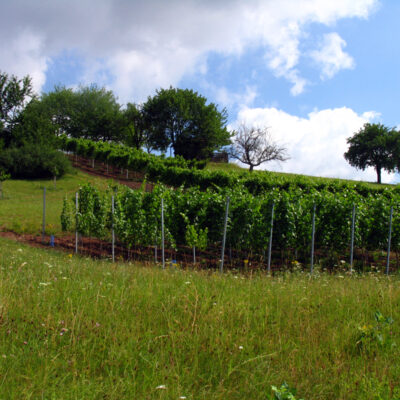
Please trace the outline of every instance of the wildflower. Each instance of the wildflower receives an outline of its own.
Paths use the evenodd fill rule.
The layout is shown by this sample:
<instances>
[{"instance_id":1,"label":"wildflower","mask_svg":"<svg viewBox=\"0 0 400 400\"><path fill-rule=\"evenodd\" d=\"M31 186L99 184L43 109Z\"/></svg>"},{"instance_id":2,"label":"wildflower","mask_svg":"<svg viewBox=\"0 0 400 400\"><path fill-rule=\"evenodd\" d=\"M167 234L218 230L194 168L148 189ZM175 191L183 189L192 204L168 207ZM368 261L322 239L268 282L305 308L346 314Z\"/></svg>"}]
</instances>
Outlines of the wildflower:
<instances>
[{"instance_id":1,"label":"wildflower","mask_svg":"<svg viewBox=\"0 0 400 400\"><path fill-rule=\"evenodd\" d=\"M243 350L243 346L240 345L238 348L239 350Z\"/></svg>"},{"instance_id":2,"label":"wildflower","mask_svg":"<svg viewBox=\"0 0 400 400\"><path fill-rule=\"evenodd\" d=\"M187 399L187 397L185 396L180 396L179 399L182 400Z\"/></svg>"},{"instance_id":3,"label":"wildflower","mask_svg":"<svg viewBox=\"0 0 400 400\"><path fill-rule=\"evenodd\" d=\"M72 258L73 255L72 254L68 254L68 257L71 258Z\"/></svg>"},{"instance_id":4,"label":"wildflower","mask_svg":"<svg viewBox=\"0 0 400 400\"><path fill-rule=\"evenodd\" d=\"M161 390L159 389L164 390L166 389L166 386L164 385L160 385L156 387L156 390Z\"/></svg>"}]
</instances>

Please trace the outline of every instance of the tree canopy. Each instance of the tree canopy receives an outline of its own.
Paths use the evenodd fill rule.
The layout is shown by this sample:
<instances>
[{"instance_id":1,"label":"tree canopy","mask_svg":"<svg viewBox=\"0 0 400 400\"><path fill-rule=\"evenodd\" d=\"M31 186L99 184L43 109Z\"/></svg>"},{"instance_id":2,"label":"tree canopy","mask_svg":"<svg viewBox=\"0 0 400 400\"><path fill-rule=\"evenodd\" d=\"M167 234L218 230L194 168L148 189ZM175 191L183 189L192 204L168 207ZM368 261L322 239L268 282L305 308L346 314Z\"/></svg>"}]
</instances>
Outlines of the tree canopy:
<instances>
[{"instance_id":1,"label":"tree canopy","mask_svg":"<svg viewBox=\"0 0 400 400\"><path fill-rule=\"evenodd\" d=\"M365 170L368 167L374 167L377 174L377 182L381 184L381 173L382 169L391 172L398 171L400 166L400 133L393 129L381 124L374 124L366 123L363 127L351 137L346 140L349 145L349 150L343 155L349 164L359 169Z\"/></svg>"},{"instance_id":2,"label":"tree canopy","mask_svg":"<svg viewBox=\"0 0 400 400\"><path fill-rule=\"evenodd\" d=\"M120 139L121 133L121 114L120 107L112 91L107 90L94 85L82 86L75 91L64 87L56 87L54 91L42 95L42 102L49 111L51 115L51 121L55 126L57 132L68 134L73 137L78 137L90 139L95 141L104 140L116 140Z\"/></svg>"},{"instance_id":3,"label":"tree canopy","mask_svg":"<svg viewBox=\"0 0 400 400\"><path fill-rule=\"evenodd\" d=\"M122 140L125 144L129 146L137 149L141 149L143 145L147 144L147 136L142 115L141 107L138 104L128 103L126 107L122 112L122 123L123 129L122 136Z\"/></svg>"},{"instance_id":4,"label":"tree canopy","mask_svg":"<svg viewBox=\"0 0 400 400\"><path fill-rule=\"evenodd\" d=\"M143 113L144 121L148 130L148 140L151 147L158 150L165 151L171 146L175 155L180 155L187 159L205 159L211 156L213 152L230 143L230 134L226 128L227 114L226 110L219 111L216 105L212 103L206 105L207 99L190 89L176 89L171 87L167 89L159 89L154 97L149 97L147 101L143 106Z\"/></svg>"},{"instance_id":5,"label":"tree canopy","mask_svg":"<svg viewBox=\"0 0 400 400\"><path fill-rule=\"evenodd\" d=\"M7 128L11 130L19 115L25 107L29 100L34 97L31 77L27 76L23 77L25 78L19 79L13 75L10 76L6 73L0 72L0 128Z\"/></svg>"}]
</instances>

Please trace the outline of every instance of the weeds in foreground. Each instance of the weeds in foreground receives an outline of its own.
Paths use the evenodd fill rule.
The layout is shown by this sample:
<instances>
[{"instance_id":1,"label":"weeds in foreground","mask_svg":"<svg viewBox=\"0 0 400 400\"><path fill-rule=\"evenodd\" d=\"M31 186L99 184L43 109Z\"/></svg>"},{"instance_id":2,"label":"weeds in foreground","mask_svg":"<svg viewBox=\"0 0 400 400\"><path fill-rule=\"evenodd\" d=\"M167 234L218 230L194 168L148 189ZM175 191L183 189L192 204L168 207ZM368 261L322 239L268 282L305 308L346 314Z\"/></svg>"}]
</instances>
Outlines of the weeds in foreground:
<instances>
[{"instance_id":1,"label":"weeds in foreground","mask_svg":"<svg viewBox=\"0 0 400 400\"><path fill-rule=\"evenodd\" d=\"M385 317L380 311L376 311L375 316L375 324L364 325L358 328L359 332L356 338L356 347L359 351L363 351L368 353L375 352L379 349L390 348L397 346L393 339L392 327L394 320L390 317Z\"/></svg>"},{"instance_id":2,"label":"weeds in foreground","mask_svg":"<svg viewBox=\"0 0 400 400\"><path fill-rule=\"evenodd\" d=\"M285 382L281 385L280 389L275 386L271 386L271 388L274 393L274 395L273 400L304 400L302 399L296 399L295 394L296 396L296 391L294 388L290 388L288 384Z\"/></svg>"}]
</instances>

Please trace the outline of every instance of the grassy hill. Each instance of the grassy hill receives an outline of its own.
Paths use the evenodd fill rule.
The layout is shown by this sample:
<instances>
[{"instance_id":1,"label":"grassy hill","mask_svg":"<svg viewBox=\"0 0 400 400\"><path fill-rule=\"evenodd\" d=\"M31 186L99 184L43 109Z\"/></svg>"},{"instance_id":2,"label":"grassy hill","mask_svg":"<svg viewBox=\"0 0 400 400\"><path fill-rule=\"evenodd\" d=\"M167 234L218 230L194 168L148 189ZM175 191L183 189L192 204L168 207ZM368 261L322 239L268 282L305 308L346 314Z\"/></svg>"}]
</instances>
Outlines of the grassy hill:
<instances>
[{"instance_id":1,"label":"grassy hill","mask_svg":"<svg viewBox=\"0 0 400 400\"><path fill-rule=\"evenodd\" d=\"M113 181L96 177L77 171L75 173L69 174L56 182L56 188L52 180L8 180L3 183L4 198L0 200L0 230L11 230L17 233L40 233L42 228L43 204L43 190L46 186L46 232L61 234L60 214L61 215L63 200L67 194L70 198L83 184L90 182L98 188L105 189Z\"/></svg>"}]
</instances>

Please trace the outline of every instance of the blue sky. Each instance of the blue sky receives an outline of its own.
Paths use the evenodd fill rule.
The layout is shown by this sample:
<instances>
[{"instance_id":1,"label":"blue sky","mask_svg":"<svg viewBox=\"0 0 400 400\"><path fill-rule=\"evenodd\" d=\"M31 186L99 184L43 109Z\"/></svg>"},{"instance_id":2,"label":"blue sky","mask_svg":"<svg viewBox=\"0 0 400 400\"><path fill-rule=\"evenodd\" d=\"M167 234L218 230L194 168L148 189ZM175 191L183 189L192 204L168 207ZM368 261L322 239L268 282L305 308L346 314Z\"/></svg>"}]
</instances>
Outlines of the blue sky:
<instances>
[{"instance_id":1,"label":"blue sky","mask_svg":"<svg viewBox=\"0 0 400 400\"><path fill-rule=\"evenodd\" d=\"M32 75L37 92L52 90L58 84L74 87L80 84L96 83L113 90L121 103L145 101L157 88L170 86L194 89L211 101L228 110L230 128L234 129L241 121L249 125L266 126L274 139L287 146L291 159L282 164L266 163L262 169L374 181L374 170L359 171L349 166L342 156L347 147L346 139L368 122L380 122L391 127L400 127L399 105L400 89L400 54L399 29L400 2L393 0L251 0L245 1L229 0L152 0L145 2L134 0L42 0L35 2L27 0L0 0L2 12L0 55L0 70L20 76L27 74ZM383 181L398 182L398 175L384 174Z\"/></svg>"}]
</instances>

